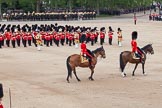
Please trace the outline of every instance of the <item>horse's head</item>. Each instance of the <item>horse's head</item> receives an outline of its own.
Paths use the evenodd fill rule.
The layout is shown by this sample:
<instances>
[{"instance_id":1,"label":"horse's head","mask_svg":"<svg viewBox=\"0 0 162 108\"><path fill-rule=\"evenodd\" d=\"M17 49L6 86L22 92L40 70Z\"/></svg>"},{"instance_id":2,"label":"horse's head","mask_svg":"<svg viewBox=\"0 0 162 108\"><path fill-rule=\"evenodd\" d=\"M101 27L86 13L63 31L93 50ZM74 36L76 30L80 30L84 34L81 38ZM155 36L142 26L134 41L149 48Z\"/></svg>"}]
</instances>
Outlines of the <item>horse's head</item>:
<instances>
[{"instance_id":1,"label":"horse's head","mask_svg":"<svg viewBox=\"0 0 162 108\"><path fill-rule=\"evenodd\" d=\"M150 44L146 45L146 46L142 48L145 52L145 53L154 54L154 50L153 49L152 44Z\"/></svg>"},{"instance_id":2,"label":"horse's head","mask_svg":"<svg viewBox=\"0 0 162 108\"><path fill-rule=\"evenodd\" d=\"M92 51L92 53L93 53L98 57L100 54L101 56L101 58L106 58L105 50L104 49L102 45L101 47L96 49L97 50Z\"/></svg>"},{"instance_id":3,"label":"horse's head","mask_svg":"<svg viewBox=\"0 0 162 108\"><path fill-rule=\"evenodd\" d=\"M102 58L106 58L105 50L104 49L102 45L101 49L102 49L100 53L100 54Z\"/></svg>"}]
</instances>

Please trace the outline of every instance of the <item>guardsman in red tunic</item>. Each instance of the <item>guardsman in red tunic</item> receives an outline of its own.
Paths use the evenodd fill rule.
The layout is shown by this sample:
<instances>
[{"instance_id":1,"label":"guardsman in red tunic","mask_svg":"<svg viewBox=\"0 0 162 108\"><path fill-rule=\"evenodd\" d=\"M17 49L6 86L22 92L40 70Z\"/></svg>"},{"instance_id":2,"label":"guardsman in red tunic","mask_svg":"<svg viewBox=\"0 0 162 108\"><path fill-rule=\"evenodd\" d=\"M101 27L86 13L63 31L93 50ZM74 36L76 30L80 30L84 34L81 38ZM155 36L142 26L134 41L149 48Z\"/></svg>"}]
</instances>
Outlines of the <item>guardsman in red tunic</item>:
<instances>
[{"instance_id":1,"label":"guardsman in red tunic","mask_svg":"<svg viewBox=\"0 0 162 108\"><path fill-rule=\"evenodd\" d=\"M55 37L55 42L58 48L59 46L60 38L62 34L62 30L61 27L58 31L57 35Z\"/></svg>"},{"instance_id":2,"label":"guardsman in red tunic","mask_svg":"<svg viewBox=\"0 0 162 108\"><path fill-rule=\"evenodd\" d=\"M69 31L67 30L65 34L66 38L66 43L67 45L69 41L68 38L69 40L69 35L70 35Z\"/></svg>"},{"instance_id":3,"label":"guardsman in red tunic","mask_svg":"<svg viewBox=\"0 0 162 108\"><path fill-rule=\"evenodd\" d=\"M91 31L90 38L92 47L93 46L95 41L95 35L94 31L96 30L92 29Z\"/></svg>"},{"instance_id":4,"label":"guardsman in red tunic","mask_svg":"<svg viewBox=\"0 0 162 108\"><path fill-rule=\"evenodd\" d=\"M1 35L3 35L1 30L0 33L0 48L2 48L2 46L3 36Z\"/></svg>"},{"instance_id":5,"label":"guardsman in red tunic","mask_svg":"<svg viewBox=\"0 0 162 108\"><path fill-rule=\"evenodd\" d=\"M70 47L74 38L74 36L72 32L72 30L70 30L69 37L68 36L69 43L69 45Z\"/></svg>"},{"instance_id":6,"label":"guardsman in red tunic","mask_svg":"<svg viewBox=\"0 0 162 108\"><path fill-rule=\"evenodd\" d=\"M27 31L27 35L28 39L27 38L28 42L28 45L31 46L33 46L31 44L32 40L32 36L30 28L28 33Z\"/></svg>"},{"instance_id":7,"label":"guardsman in red tunic","mask_svg":"<svg viewBox=\"0 0 162 108\"><path fill-rule=\"evenodd\" d=\"M49 33L50 37L50 46L53 46L53 33L52 29Z\"/></svg>"},{"instance_id":8,"label":"guardsman in red tunic","mask_svg":"<svg viewBox=\"0 0 162 108\"><path fill-rule=\"evenodd\" d=\"M61 40L61 45L63 45L64 47L65 37L65 33L63 28L60 38Z\"/></svg>"},{"instance_id":9,"label":"guardsman in red tunic","mask_svg":"<svg viewBox=\"0 0 162 108\"><path fill-rule=\"evenodd\" d=\"M49 30L46 34L45 38L46 40L46 46L49 47L50 39L50 37Z\"/></svg>"},{"instance_id":10,"label":"guardsman in red tunic","mask_svg":"<svg viewBox=\"0 0 162 108\"><path fill-rule=\"evenodd\" d=\"M95 32L94 34L95 36L95 43L99 42L98 41L98 36L99 34L97 30L97 27L94 28Z\"/></svg>"},{"instance_id":11,"label":"guardsman in red tunic","mask_svg":"<svg viewBox=\"0 0 162 108\"><path fill-rule=\"evenodd\" d=\"M8 27L6 34L5 32L6 44L9 48L10 47L10 43L11 35L10 29Z\"/></svg>"},{"instance_id":12,"label":"guardsman in red tunic","mask_svg":"<svg viewBox=\"0 0 162 108\"><path fill-rule=\"evenodd\" d=\"M119 27L118 29L118 33L117 31L118 39L118 46L122 46L122 31Z\"/></svg>"},{"instance_id":13,"label":"guardsman in red tunic","mask_svg":"<svg viewBox=\"0 0 162 108\"><path fill-rule=\"evenodd\" d=\"M20 31L17 31L15 35L16 35L16 41L19 48L20 46L21 35Z\"/></svg>"},{"instance_id":14,"label":"guardsman in red tunic","mask_svg":"<svg viewBox=\"0 0 162 108\"><path fill-rule=\"evenodd\" d=\"M11 38L11 42L14 49L16 46L15 47L16 39L16 33L14 31Z\"/></svg>"},{"instance_id":15,"label":"guardsman in red tunic","mask_svg":"<svg viewBox=\"0 0 162 108\"><path fill-rule=\"evenodd\" d=\"M109 40L109 45L112 45L113 33L114 32L111 27L110 25L109 28L108 34Z\"/></svg>"},{"instance_id":16,"label":"guardsman in red tunic","mask_svg":"<svg viewBox=\"0 0 162 108\"><path fill-rule=\"evenodd\" d=\"M92 62L91 64L93 56L92 55L91 51L87 49L86 42L87 41L83 41L81 44L81 54L84 58L85 57L89 59L89 66L92 67L93 67ZM91 54L90 55L90 53L91 53Z\"/></svg>"},{"instance_id":17,"label":"guardsman in red tunic","mask_svg":"<svg viewBox=\"0 0 162 108\"><path fill-rule=\"evenodd\" d=\"M100 45L103 45L105 37L105 27L102 27L100 30Z\"/></svg>"},{"instance_id":18,"label":"guardsman in red tunic","mask_svg":"<svg viewBox=\"0 0 162 108\"><path fill-rule=\"evenodd\" d=\"M138 36L137 31L133 31L135 32L132 32L132 39L131 43L132 49L132 53L134 53L134 54L137 58L141 58L140 59L143 64L142 56L143 58L143 52L137 45L136 38L137 40L137 34Z\"/></svg>"},{"instance_id":19,"label":"guardsman in red tunic","mask_svg":"<svg viewBox=\"0 0 162 108\"><path fill-rule=\"evenodd\" d=\"M134 13L134 23L136 26L137 20L136 13Z\"/></svg>"},{"instance_id":20,"label":"guardsman in red tunic","mask_svg":"<svg viewBox=\"0 0 162 108\"><path fill-rule=\"evenodd\" d=\"M27 41L28 39L26 31L24 29L24 32L22 34L22 42L25 48L26 46L27 48Z\"/></svg>"},{"instance_id":21,"label":"guardsman in red tunic","mask_svg":"<svg viewBox=\"0 0 162 108\"><path fill-rule=\"evenodd\" d=\"M87 44L90 40L91 33L90 30L92 28L87 28L86 35L86 42Z\"/></svg>"}]
</instances>

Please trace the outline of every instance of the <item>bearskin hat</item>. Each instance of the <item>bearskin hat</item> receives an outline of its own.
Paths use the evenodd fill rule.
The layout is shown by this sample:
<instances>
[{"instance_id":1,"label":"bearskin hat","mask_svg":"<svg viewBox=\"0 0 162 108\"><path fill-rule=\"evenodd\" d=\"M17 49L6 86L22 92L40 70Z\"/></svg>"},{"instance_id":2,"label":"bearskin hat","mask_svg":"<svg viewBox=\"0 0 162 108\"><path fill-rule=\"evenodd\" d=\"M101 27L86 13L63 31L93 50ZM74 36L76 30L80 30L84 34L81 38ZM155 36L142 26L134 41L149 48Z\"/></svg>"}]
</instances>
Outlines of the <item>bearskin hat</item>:
<instances>
[{"instance_id":1,"label":"bearskin hat","mask_svg":"<svg viewBox=\"0 0 162 108\"><path fill-rule=\"evenodd\" d=\"M109 31L113 31L110 25L109 27Z\"/></svg>"},{"instance_id":2,"label":"bearskin hat","mask_svg":"<svg viewBox=\"0 0 162 108\"><path fill-rule=\"evenodd\" d=\"M103 32L104 30L105 32L105 27L103 27L99 30Z\"/></svg>"},{"instance_id":3,"label":"bearskin hat","mask_svg":"<svg viewBox=\"0 0 162 108\"><path fill-rule=\"evenodd\" d=\"M132 40L135 39L137 39L137 35L138 35L137 31L133 31L132 34Z\"/></svg>"},{"instance_id":4,"label":"bearskin hat","mask_svg":"<svg viewBox=\"0 0 162 108\"><path fill-rule=\"evenodd\" d=\"M119 27L118 30L118 31L122 31Z\"/></svg>"}]
</instances>

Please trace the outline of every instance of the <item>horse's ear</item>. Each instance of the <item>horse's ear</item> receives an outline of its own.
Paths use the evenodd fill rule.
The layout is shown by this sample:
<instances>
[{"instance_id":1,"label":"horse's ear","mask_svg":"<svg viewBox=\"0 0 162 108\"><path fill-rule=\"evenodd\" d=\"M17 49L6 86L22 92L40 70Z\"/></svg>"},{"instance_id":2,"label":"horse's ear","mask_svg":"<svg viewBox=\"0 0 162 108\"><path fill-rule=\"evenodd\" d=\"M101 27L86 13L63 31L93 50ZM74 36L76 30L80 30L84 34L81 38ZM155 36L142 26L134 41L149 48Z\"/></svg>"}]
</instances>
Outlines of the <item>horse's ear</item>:
<instances>
[{"instance_id":1,"label":"horse's ear","mask_svg":"<svg viewBox=\"0 0 162 108\"><path fill-rule=\"evenodd\" d=\"M100 47L103 48L103 46Z\"/></svg>"},{"instance_id":2,"label":"horse's ear","mask_svg":"<svg viewBox=\"0 0 162 108\"><path fill-rule=\"evenodd\" d=\"M100 47L104 50L103 46Z\"/></svg>"},{"instance_id":3,"label":"horse's ear","mask_svg":"<svg viewBox=\"0 0 162 108\"><path fill-rule=\"evenodd\" d=\"M152 46L152 43L148 44L151 46Z\"/></svg>"}]
</instances>

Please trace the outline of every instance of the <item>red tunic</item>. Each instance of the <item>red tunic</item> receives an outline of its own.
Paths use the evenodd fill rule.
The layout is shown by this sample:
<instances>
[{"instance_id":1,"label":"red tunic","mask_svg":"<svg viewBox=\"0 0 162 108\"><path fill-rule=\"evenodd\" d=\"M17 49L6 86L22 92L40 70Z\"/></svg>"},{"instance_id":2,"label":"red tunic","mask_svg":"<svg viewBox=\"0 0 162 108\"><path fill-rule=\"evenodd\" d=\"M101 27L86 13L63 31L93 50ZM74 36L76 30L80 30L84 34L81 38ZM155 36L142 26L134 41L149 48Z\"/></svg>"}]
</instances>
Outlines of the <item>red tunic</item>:
<instances>
[{"instance_id":1,"label":"red tunic","mask_svg":"<svg viewBox=\"0 0 162 108\"><path fill-rule=\"evenodd\" d=\"M10 39L14 41L16 40L16 37L14 36Z\"/></svg>"},{"instance_id":2,"label":"red tunic","mask_svg":"<svg viewBox=\"0 0 162 108\"><path fill-rule=\"evenodd\" d=\"M23 40L28 40L28 37L26 33L23 33L22 36Z\"/></svg>"},{"instance_id":3,"label":"red tunic","mask_svg":"<svg viewBox=\"0 0 162 108\"><path fill-rule=\"evenodd\" d=\"M66 38L69 38L70 34L69 32L66 32Z\"/></svg>"},{"instance_id":4,"label":"red tunic","mask_svg":"<svg viewBox=\"0 0 162 108\"><path fill-rule=\"evenodd\" d=\"M87 52L87 48L85 43L81 43L81 50L82 54L85 54L92 58L92 56Z\"/></svg>"},{"instance_id":5,"label":"red tunic","mask_svg":"<svg viewBox=\"0 0 162 108\"><path fill-rule=\"evenodd\" d=\"M94 40L95 38L95 34L92 33L90 37L91 40Z\"/></svg>"},{"instance_id":6,"label":"red tunic","mask_svg":"<svg viewBox=\"0 0 162 108\"><path fill-rule=\"evenodd\" d=\"M84 54L86 54L87 50L86 45L85 43L81 43L81 52Z\"/></svg>"},{"instance_id":7,"label":"red tunic","mask_svg":"<svg viewBox=\"0 0 162 108\"><path fill-rule=\"evenodd\" d=\"M16 39L19 40L21 39L21 35L19 34L20 33L16 34Z\"/></svg>"},{"instance_id":8,"label":"red tunic","mask_svg":"<svg viewBox=\"0 0 162 108\"><path fill-rule=\"evenodd\" d=\"M28 40L32 40L32 35L31 34L27 34L28 38Z\"/></svg>"},{"instance_id":9,"label":"red tunic","mask_svg":"<svg viewBox=\"0 0 162 108\"><path fill-rule=\"evenodd\" d=\"M60 33L56 35L55 38L56 40L60 40L61 34Z\"/></svg>"},{"instance_id":10,"label":"red tunic","mask_svg":"<svg viewBox=\"0 0 162 108\"><path fill-rule=\"evenodd\" d=\"M11 39L11 33L10 32L6 32L5 35L6 39L9 40Z\"/></svg>"},{"instance_id":11,"label":"red tunic","mask_svg":"<svg viewBox=\"0 0 162 108\"><path fill-rule=\"evenodd\" d=\"M111 40L113 37L113 32L108 32L108 35Z\"/></svg>"},{"instance_id":12,"label":"red tunic","mask_svg":"<svg viewBox=\"0 0 162 108\"><path fill-rule=\"evenodd\" d=\"M132 48L132 52L136 52L137 50L137 44L136 40L132 40L131 43Z\"/></svg>"},{"instance_id":13,"label":"red tunic","mask_svg":"<svg viewBox=\"0 0 162 108\"><path fill-rule=\"evenodd\" d=\"M4 40L3 39L2 35L1 37L0 35L0 41Z\"/></svg>"},{"instance_id":14,"label":"red tunic","mask_svg":"<svg viewBox=\"0 0 162 108\"><path fill-rule=\"evenodd\" d=\"M62 33L61 35L61 39L65 39L65 34Z\"/></svg>"},{"instance_id":15,"label":"red tunic","mask_svg":"<svg viewBox=\"0 0 162 108\"><path fill-rule=\"evenodd\" d=\"M50 40L50 34L47 33L45 37L46 40Z\"/></svg>"},{"instance_id":16,"label":"red tunic","mask_svg":"<svg viewBox=\"0 0 162 108\"><path fill-rule=\"evenodd\" d=\"M68 39L71 40L73 40L74 36L73 34L69 34L69 35Z\"/></svg>"},{"instance_id":17,"label":"red tunic","mask_svg":"<svg viewBox=\"0 0 162 108\"><path fill-rule=\"evenodd\" d=\"M0 104L0 108L4 108L2 104Z\"/></svg>"},{"instance_id":18,"label":"red tunic","mask_svg":"<svg viewBox=\"0 0 162 108\"><path fill-rule=\"evenodd\" d=\"M105 38L105 33L101 32L100 33L100 37L101 39Z\"/></svg>"}]
</instances>

